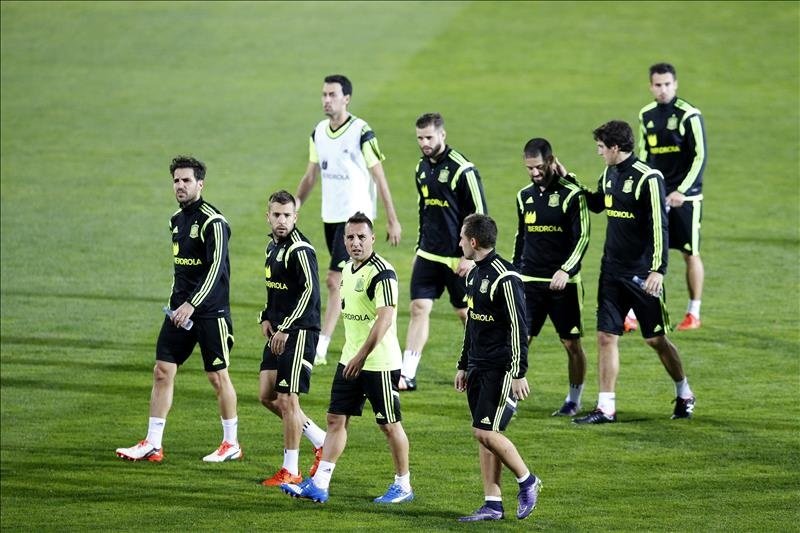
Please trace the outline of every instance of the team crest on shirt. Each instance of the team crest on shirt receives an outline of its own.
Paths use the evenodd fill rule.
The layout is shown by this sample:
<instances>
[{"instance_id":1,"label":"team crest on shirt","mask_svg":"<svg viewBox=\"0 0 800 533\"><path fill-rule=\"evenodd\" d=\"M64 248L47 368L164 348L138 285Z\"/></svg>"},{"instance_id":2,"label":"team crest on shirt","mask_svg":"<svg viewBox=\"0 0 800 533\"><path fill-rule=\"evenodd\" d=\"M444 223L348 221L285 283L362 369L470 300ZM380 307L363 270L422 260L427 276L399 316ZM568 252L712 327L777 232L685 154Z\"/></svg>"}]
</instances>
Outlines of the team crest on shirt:
<instances>
[{"instance_id":1,"label":"team crest on shirt","mask_svg":"<svg viewBox=\"0 0 800 533\"><path fill-rule=\"evenodd\" d=\"M444 167L439 173L437 180L442 183L447 183L449 180L449 176L450 174L448 169Z\"/></svg>"},{"instance_id":2,"label":"team crest on shirt","mask_svg":"<svg viewBox=\"0 0 800 533\"><path fill-rule=\"evenodd\" d=\"M173 255L176 256L179 254L179 244L178 242L174 242L172 243Z\"/></svg>"},{"instance_id":3,"label":"team crest on shirt","mask_svg":"<svg viewBox=\"0 0 800 533\"><path fill-rule=\"evenodd\" d=\"M489 280L488 278L484 278L481 282L479 289L480 293L485 294L488 290L489 284Z\"/></svg>"},{"instance_id":4,"label":"team crest on shirt","mask_svg":"<svg viewBox=\"0 0 800 533\"><path fill-rule=\"evenodd\" d=\"M672 130L676 130L678 127L678 121L677 116L673 114L668 120L666 126L667 129Z\"/></svg>"},{"instance_id":5,"label":"team crest on shirt","mask_svg":"<svg viewBox=\"0 0 800 533\"><path fill-rule=\"evenodd\" d=\"M356 281L354 288L355 292L364 292L365 282L364 278L359 277Z\"/></svg>"},{"instance_id":6,"label":"team crest on shirt","mask_svg":"<svg viewBox=\"0 0 800 533\"><path fill-rule=\"evenodd\" d=\"M649 146L654 147L657 145L657 135L655 134L648 134L647 137L647 141Z\"/></svg>"},{"instance_id":7,"label":"team crest on shirt","mask_svg":"<svg viewBox=\"0 0 800 533\"><path fill-rule=\"evenodd\" d=\"M629 178L624 181L622 191L624 193L631 193L633 189L633 178Z\"/></svg>"},{"instance_id":8,"label":"team crest on shirt","mask_svg":"<svg viewBox=\"0 0 800 533\"><path fill-rule=\"evenodd\" d=\"M548 206L551 207L558 207L560 204L560 196L556 193L552 194L548 197Z\"/></svg>"},{"instance_id":9,"label":"team crest on shirt","mask_svg":"<svg viewBox=\"0 0 800 533\"><path fill-rule=\"evenodd\" d=\"M197 225L196 221L189 230L189 235L192 239L196 239L199 234L200 236L200 226Z\"/></svg>"},{"instance_id":10,"label":"team crest on shirt","mask_svg":"<svg viewBox=\"0 0 800 533\"><path fill-rule=\"evenodd\" d=\"M606 208L611 208L613 204L613 200L612 195L608 194L605 195L604 203Z\"/></svg>"},{"instance_id":11,"label":"team crest on shirt","mask_svg":"<svg viewBox=\"0 0 800 533\"><path fill-rule=\"evenodd\" d=\"M283 261L284 251L285 251L282 247L278 252L276 256L276 261L279 262Z\"/></svg>"}]
</instances>

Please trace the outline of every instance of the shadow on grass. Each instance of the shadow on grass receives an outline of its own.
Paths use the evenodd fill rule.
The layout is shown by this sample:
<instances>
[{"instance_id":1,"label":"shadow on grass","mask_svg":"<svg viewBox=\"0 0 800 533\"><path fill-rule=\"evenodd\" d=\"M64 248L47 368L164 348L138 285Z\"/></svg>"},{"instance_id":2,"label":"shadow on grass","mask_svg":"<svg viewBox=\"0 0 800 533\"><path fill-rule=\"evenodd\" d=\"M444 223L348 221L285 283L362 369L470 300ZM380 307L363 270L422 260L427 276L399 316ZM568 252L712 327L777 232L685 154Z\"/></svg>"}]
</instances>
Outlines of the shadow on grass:
<instances>
[{"instance_id":1,"label":"shadow on grass","mask_svg":"<svg viewBox=\"0 0 800 533\"><path fill-rule=\"evenodd\" d=\"M15 336L6 335L0 338L0 342L4 345L41 346L52 347L56 349L72 348L87 349L114 350L114 351L145 350L154 351L155 343L155 339L150 343L143 343L123 342L107 339L80 339L63 337Z\"/></svg>"}]
</instances>

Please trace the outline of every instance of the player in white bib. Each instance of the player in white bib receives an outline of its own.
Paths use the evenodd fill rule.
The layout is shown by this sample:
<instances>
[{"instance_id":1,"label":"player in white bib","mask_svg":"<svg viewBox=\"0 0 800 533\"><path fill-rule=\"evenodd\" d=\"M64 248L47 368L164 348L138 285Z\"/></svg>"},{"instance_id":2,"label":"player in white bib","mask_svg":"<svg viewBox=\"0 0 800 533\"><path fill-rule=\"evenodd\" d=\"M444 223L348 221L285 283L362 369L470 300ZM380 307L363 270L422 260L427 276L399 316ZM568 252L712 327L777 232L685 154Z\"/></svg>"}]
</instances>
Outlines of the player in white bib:
<instances>
[{"instance_id":1,"label":"player in white bib","mask_svg":"<svg viewBox=\"0 0 800 533\"><path fill-rule=\"evenodd\" d=\"M322 177L322 216L327 246L331 257L326 279L328 297L317 348L315 364L326 364L327 349L341 310L340 287L343 267L348 258L344 243L344 228L346 220L356 212L363 212L374 220L377 211L376 199L379 195L383 203L387 219L387 239L394 247L400 242L401 228L393 204L389 187L381 163L386 157L381 153L375 134L365 121L350 114L347 109L352 95L352 83L344 75L330 75L325 78L322 93L323 112L328 117L317 124L309 139L309 163L297 189L298 208L307 198L320 176Z\"/></svg>"}]
</instances>

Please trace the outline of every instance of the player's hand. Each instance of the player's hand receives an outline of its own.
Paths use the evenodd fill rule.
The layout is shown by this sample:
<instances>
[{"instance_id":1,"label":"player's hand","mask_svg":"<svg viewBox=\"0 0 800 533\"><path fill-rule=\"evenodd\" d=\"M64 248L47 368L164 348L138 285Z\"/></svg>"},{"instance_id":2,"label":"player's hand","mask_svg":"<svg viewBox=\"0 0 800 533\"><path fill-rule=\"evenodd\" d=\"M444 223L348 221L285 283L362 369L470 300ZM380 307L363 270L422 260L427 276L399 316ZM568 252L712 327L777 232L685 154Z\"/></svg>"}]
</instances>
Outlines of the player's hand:
<instances>
[{"instance_id":1,"label":"player's hand","mask_svg":"<svg viewBox=\"0 0 800 533\"><path fill-rule=\"evenodd\" d=\"M454 388L459 392L464 392L466 389L466 371L462 370L458 370L454 378Z\"/></svg>"},{"instance_id":2,"label":"player's hand","mask_svg":"<svg viewBox=\"0 0 800 533\"><path fill-rule=\"evenodd\" d=\"M278 356L282 354L285 348L288 337L287 333L280 331L276 331L272 337L269 342L271 352L275 355Z\"/></svg>"},{"instance_id":3,"label":"player's hand","mask_svg":"<svg viewBox=\"0 0 800 533\"><path fill-rule=\"evenodd\" d=\"M357 355L350 360L345 367L343 371L343 377L347 380L356 379L359 375L364 366L365 358L360 357Z\"/></svg>"},{"instance_id":4,"label":"player's hand","mask_svg":"<svg viewBox=\"0 0 800 533\"><path fill-rule=\"evenodd\" d=\"M265 337L268 341L273 334L274 336L274 331L272 327L271 323L269 320L265 320L261 322L262 333L264 337Z\"/></svg>"},{"instance_id":5,"label":"player's hand","mask_svg":"<svg viewBox=\"0 0 800 533\"><path fill-rule=\"evenodd\" d=\"M182 327L186 322L192 315L195 309L194 306L187 301L180 306L173 312L172 319L173 324L177 327Z\"/></svg>"},{"instance_id":6,"label":"player's hand","mask_svg":"<svg viewBox=\"0 0 800 533\"><path fill-rule=\"evenodd\" d=\"M652 296L656 297L660 297L663 287L663 275L658 272L650 272L642 287L643 291Z\"/></svg>"},{"instance_id":7,"label":"player's hand","mask_svg":"<svg viewBox=\"0 0 800 533\"><path fill-rule=\"evenodd\" d=\"M560 270L556 271L551 280L549 287L552 290L561 291L565 288L569 279L569 275L564 271L559 269Z\"/></svg>"},{"instance_id":8,"label":"player's hand","mask_svg":"<svg viewBox=\"0 0 800 533\"><path fill-rule=\"evenodd\" d=\"M671 193L666 197L665 202L668 207L681 207L685 200L685 195L676 190Z\"/></svg>"},{"instance_id":9,"label":"player's hand","mask_svg":"<svg viewBox=\"0 0 800 533\"><path fill-rule=\"evenodd\" d=\"M456 272L459 277L466 277L469 272L475 265L474 261L462 257L459 261L459 263L457 267Z\"/></svg>"},{"instance_id":10,"label":"player's hand","mask_svg":"<svg viewBox=\"0 0 800 533\"><path fill-rule=\"evenodd\" d=\"M568 172L564 165L559 161L557 157L554 157L553 170L561 177L566 177L568 174Z\"/></svg>"},{"instance_id":11,"label":"player's hand","mask_svg":"<svg viewBox=\"0 0 800 533\"><path fill-rule=\"evenodd\" d=\"M401 233L402 229L399 221L394 220L387 223L387 240L392 246L396 246L400 243L401 237Z\"/></svg>"},{"instance_id":12,"label":"player's hand","mask_svg":"<svg viewBox=\"0 0 800 533\"><path fill-rule=\"evenodd\" d=\"M517 400L524 400L530 394L530 390L526 377L512 379L512 393Z\"/></svg>"}]
</instances>

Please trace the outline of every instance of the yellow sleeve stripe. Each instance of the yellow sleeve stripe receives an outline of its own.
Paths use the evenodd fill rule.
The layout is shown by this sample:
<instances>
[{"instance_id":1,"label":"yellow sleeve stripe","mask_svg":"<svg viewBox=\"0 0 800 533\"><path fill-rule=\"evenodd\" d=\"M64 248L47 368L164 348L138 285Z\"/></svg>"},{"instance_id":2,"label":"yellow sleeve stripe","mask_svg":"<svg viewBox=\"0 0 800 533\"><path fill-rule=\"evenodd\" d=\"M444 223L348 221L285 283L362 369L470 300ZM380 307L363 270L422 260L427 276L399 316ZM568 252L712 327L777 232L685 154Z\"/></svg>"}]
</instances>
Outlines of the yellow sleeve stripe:
<instances>
[{"instance_id":1,"label":"yellow sleeve stripe","mask_svg":"<svg viewBox=\"0 0 800 533\"><path fill-rule=\"evenodd\" d=\"M688 120L690 126L695 140L695 156L691 166L685 178L678 187L678 191L685 193L694 183L698 177L703 167L706 155L706 150L703 131L699 115L693 115Z\"/></svg>"},{"instance_id":2,"label":"yellow sleeve stripe","mask_svg":"<svg viewBox=\"0 0 800 533\"><path fill-rule=\"evenodd\" d=\"M572 252L562 266L562 269L567 272L576 266L580 261L584 254L589 242L590 232L590 224L589 213L585 197L584 195L578 195L577 198L579 208L580 234L575 246Z\"/></svg>"},{"instance_id":3,"label":"yellow sleeve stripe","mask_svg":"<svg viewBox=\"0 0 800 533\"><path fill-rule=\"evenodd\" d=\"M191 300L192 304L195 308L199 306L212 290L219 274L221 268L222 258L223 236L223 224L213 224L212 227L214 234L214 246L213 259L207 275L200 288ZM204 228L208 223L207 221Z\"/></svg>"},{"instance_id":4,"label":"yellow sleeve stripe","mask_svg":"<svg viewBox=\"0 0 800 533\"><path fill-rule=\"evenodd\" d=\"M662 256L664 249L664 243L662 237L662 226L664 222L661 217L662 209L661 201L664 200L660 197L659 188L658 177L649 177L647 180L650 196L650 207L652 212L653 252L652 261L650 271L658 271L662 265Z\"/></svg>"},{"instance_id":5,"label":"yellow sleeve stripe","mask_svg":"<svg viewBox=\"0 0 800 533\"><path fill-rule=\"evenodd\" d=\"M516 310L514 290L511 283L504 283L503 288L506 306L510 324L511 362L511 375L518 375L520 368L521 349L520 342L520 329L519 318Z\"/></svg>"},{"instance_id":6,"label":"yellow sleeve stripe","mask_svg":"<svg viewBox=\"0 0 800 533\"><path fill-rule=\"evenodd\" d=\"M481 191L473 169L471 168L464 174L467 181L468 186L475 208L475 213L484 214L483 204L484 204L481 194Z\"/></svg>"}]
</instances>

